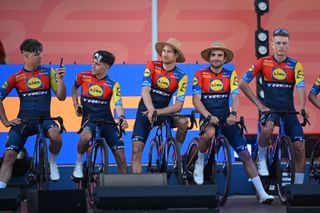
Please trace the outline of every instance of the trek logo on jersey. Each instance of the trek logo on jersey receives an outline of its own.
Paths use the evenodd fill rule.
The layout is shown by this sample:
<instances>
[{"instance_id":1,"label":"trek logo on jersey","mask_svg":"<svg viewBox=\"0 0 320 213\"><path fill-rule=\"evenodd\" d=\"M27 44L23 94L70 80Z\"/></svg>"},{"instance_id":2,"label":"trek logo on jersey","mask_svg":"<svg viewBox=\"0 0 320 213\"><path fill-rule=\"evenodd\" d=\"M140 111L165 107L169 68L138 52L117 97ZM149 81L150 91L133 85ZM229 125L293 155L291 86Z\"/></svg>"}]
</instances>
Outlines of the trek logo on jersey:
<instances>
[{"instance_id":1,"label":"trek logo on jersey","mask_svg":"<svg viewBox=\"0 0 320 213\"><path fill-rule=\"evenodd\" d=\"M283 69L279 68L275 68L277 69L274 69L272 74L274 79L279 80L281 81L286 79L286 73Z\"/></svg>"},{"instance_id":2,"label":"trek logo on jersey","mask_svg":"<svg viewBox=\"0 0 320 213\"><path fill-rule=\"evenodd\" d=\"M144 77L149 77L151 73L151 72L147 67L144 72Z\"/></svg>"},{"instance_id":3,"label":"trek logo on jersey","mask_svg":"<svg viewBox=\"0 0 320 213\"><path fill-rule=\"evenodd\" d=\"M170 82L168 78L166 77L160 77L157 81L158 88L159 87L162 89L167 89L169 86Z\"/></svg>"},{"instance_id":4,"label":"trek logo on jersey","mask_svg":"<svg viewBox=\"0 0 320 213\"><path fill-rule=\"evenodd\" d=\"M28 88L32 89L36 89L42 86L41 79L36 77L32 77L32 78L27 79L27 84Z\"/></svg>"},{"instance_id":5,"label":"trek logo on jersey","mask_svg":"<svg viewBox=\"0 0 320 213\"><path fill-rule=\"evenodd\" d=\"M304 79L304 74L303 70L299 70L297 73L297 79Z\"/></svg>"},{"instance_id":6,"label":"trek logo on jersey","mask_svg":"<svg viewBox=\"0 0 320 213\"><path fill-rule=\"evenodd\" d=\"M94 97L101 97L103 94L103 90L100 86L96 85L91 85L89 88L89 94Z\"/></svg>"},{"instance_id":7,"label":"trek logo on jersey","mask_svg":"<svg viewBox=\"0 0 320 213\"><path fill-rule=\"evenodd\" d=\"M2 86L2 89L7 89L8 85L8 84L7 80Z\"/></svg>"},{"instance_id":8,"label":"trek logo on jersey","mask_svg":"<svg viewBox=\"0 0 320 213\"><path fill-rule=\"evenodd\" d=\"M216 80L218 79L214 80L213 80L210 85L211 90L216 91L221 91L223 88L223 82L220 80Z\"/></svg>"},{"instance_id":9,"label":"trek logo on jersey","mask_svg":"<svg viewBox=\"0 0 320 213\"><path fill-rule=\"evenodd\" d=\"M193 79L193 84L192 85L194 86L198 84L198 79L199 78L195 77Z\"/></svg>"}]
</instances>

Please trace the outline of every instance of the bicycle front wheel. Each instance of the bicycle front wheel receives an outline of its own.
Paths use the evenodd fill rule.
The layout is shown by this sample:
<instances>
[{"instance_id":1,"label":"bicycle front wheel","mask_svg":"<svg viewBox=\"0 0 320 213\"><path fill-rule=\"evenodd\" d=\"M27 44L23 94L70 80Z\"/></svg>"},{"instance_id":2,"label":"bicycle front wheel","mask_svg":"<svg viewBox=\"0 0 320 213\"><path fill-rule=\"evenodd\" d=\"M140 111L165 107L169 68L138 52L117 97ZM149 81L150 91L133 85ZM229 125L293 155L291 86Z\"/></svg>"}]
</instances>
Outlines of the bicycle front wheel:
<instances>
[{"instance_id":1,"label":"bicycle front wheel","mask_svg":"<svg viewBox=\"0 0 320 213\"><path fill-rule=\"evenodd\" d=\"M182 177L186 184L194 183L193 175L195 162L196 161L199 147L198 139L197 138L193 138L190 142L188 146L186 155L183 156L183 173Z\"/></svg>"},{"instance_id":2,"label":"bicycle front wheel","mask_svg":"<svg viewBox=\"0 0 320 213\"><path fill-rule=\"evenodd\" d=\"M162 170L161 168L163 164L161 161L162 161L159 155L159 146L158 144L160 143L158 137L154 137L150 145L148 156L148 164L146 169L148 173L157 173L162 172Z\"/></svg>"},{"instance_id":3,"label":"bicycle front wheel","mask_svg":"<svg viewBox=\"0 0 320 213\"><path fill-rule=\"evenodd\" d=\"M311 154L310 161L309 178L309 183L320 183L320 140L318 140L315 145L313 150Z\"/></svg>"},{"instance_id":4,"label":"bicycle front wheel","mask_svg":"<svg viewBox=\"0 0 320 213\"><path fill-rule=\"evenodd\" d=\"M167 142L166 159L165 166L165 170L167 174L168 183L170 182L172 178L176 180L177 184L181 185L182 183L182 163L181 158L180 151L177 147L177 140L176 142L175 138L169 138Z\"/></svg>"},{"instance_id":5,"label":"bicycle front wheel","mask_svg":"<svg viewBox=\"0 0 320 213\"><path fill-rule=\"evenodd\" d=\"M223 206L226 202L227 201L230 190L231 178L231 170L232 166L231 163L231 157L230 146L227 139L228 138L222 137L215 142L214 153L215 154L214 159L212 171L212 182L213 184L217 184L218 192L218 198L219 206Z\"/></svg>"},{"instance_id":6,"label":"bicycle front wheel","mask_svg":"<svg viewBox=\"0 0 320 213\"><path fill-rule=\"evenodd\" d=\"M288 136L285 136L281 138L281 142L278 144L276 156L277 161L276 166L276 184L279 197L280 201L284 204L286 204L287 200L286 191L286 185L295 183L294 182L295 176L295 161L292 142Z\"/></svg>"},{"instance_id":7,"label":"bicycle front wheel","mask_svg":"<svg viewBox=\"0 0 320 213\"><path fill-rule=\"evenodd\" d=\"M49 170L48 157L48 153L47 144L45 139L42 140L38 142L40 143L37 144L42 144L38 151L39 151L38 156L38 162L36 163L37 167L36 166L37 174L37 189L40 190L48 190L49 188Z\"/></svg>"},{"instance_id":8,"label":"bicycle front wheel","mask_svg":"<svg viewBox=\"0 0 320 213\"><path fill-rule=\"evenodd\" d=\"M107 146L105 140L97 140L95 144L93 145L92 156L92 162L89 163L88 171L88 175L87 182L88 180L87 187L87 191L88 203L90 207L94 206L93 190L98 184L99 186L99 178L101 174L107 174L108 170L108 151Z\"/></svg>"}]
</instances>

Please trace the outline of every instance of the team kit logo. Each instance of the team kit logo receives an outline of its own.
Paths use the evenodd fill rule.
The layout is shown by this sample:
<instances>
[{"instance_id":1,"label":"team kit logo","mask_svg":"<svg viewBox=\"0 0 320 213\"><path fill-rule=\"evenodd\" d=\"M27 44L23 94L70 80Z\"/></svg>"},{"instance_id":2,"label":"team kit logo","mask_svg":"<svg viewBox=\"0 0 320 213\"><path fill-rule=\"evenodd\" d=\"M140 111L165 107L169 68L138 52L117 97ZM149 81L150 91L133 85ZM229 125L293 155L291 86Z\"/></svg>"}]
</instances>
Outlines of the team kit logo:
<instances>
[{"instance_id":1,"label":"team kit logo","mask_svg":"<svg viewBox=\"0 0 320 213\"><path fill-rule=\"evenodd\" d=\"M100 86L96 85L91 85L89 88L89 94L94 97L99 97L103 96L103 90Z\"/></svg>"},{"instance_id":2,"label":"team kit logo","mask_svg":"<svg viewBox=\"0 0 320 213\"><path fill-rule=\"evenodd\" d=\"M42 86L41 79L37 77L33 77L28 79L27 80L27 87L31 89L36 89L41 87Z\"/></svg>"},{"instance_id":3,"label":"team kit logo","mask_svg":"<svg viewBox=\"0 0 320 213\"><path fill-rule=\"evenodd\" d=\"M159 88L163 89L167 89L169 86L170 82L168 78L166 77L161 77L157 80L157 84Z\"/></svg>"},{"instance_id":4,"label":"team kit logo","mask_svg":"<svg viewBox=\"0 0 320 213\"><path fill-rule=\"evenodd\" d=\"M281 81L286 79L287 75L286 77L286 73L283 69L279 68L275 68L277 69L274 69L272 75L274 79L279 80Z\"/></svg>"},{"instance_id":5,"label":"team kit logo","mask_svg":"<svg viewBox=\"0 0 320 213\"><path fill-rule=\"evenodd\" d=\"M304 78L304 74L303 70L299 70L297 73L297 78L299 79L303 79Z\"/></svg>"},{"instance_id":6,"label":"team kit logo","mask_svg":"<svg viewBox=\"0 0 320 213\"><path fill-rule=\"evenodd\" d=\"M147 67L144 72L144 77L149 77L151 73L151 72Z\"/></svg>"},{"instance_id":7,"label":"team kit logo","mask_svg":"<svg viewBox=\"0 0 320 213\"><path fill-rule=\"evenodd\" d=\"M7 80L2 86L2 89L7 89L8 85L8 84Z\"/></svg>"},{"instance_id":8,"label":"team kit logo","mask_svg":"<svg viewBox=\"0 0 320 213\"><path fill-rule=\"evenodd\" d=\"M212 91L221 91L223 88L223 82L220 80L216 79L212 81L210 85L210 87Z\"/></svg>"},{"instance_id":9,"label":"team kit logo","mask_svg":"<svg viewBox=\"0 0 320 213\"><path fill-rule=\"evenodd\" d=\"M199 78L195 77L193 79L193 84L192 85L194 86L198 84L198 79Z\"/></svg>"}]
</instances>

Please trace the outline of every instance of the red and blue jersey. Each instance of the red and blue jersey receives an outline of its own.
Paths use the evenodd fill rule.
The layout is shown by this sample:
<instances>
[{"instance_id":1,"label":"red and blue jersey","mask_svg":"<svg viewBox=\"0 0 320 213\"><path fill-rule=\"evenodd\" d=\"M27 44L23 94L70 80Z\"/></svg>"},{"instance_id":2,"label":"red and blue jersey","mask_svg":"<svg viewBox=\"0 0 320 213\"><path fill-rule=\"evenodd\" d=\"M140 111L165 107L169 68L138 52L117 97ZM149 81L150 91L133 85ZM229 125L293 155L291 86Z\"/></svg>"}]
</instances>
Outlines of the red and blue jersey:
<instances>
[{"instance_id":1,"label":"red and blue jersey","mask_svg":"<svg viewBox=\"0 0 320 213\"><path fill-rule=\"evenodd\" d=\"M83 117L86 118L89 114L91 118L98 118L111 119L112 117L110 106L110 102L113 96L115 106L122 106L122 102L120 88L119 83L112 79L107 75L102 79L98 79L93 75L91 71L86 71L78 73L73 87L77 89L81 86L82 87L81 96L81 103L83 107Z\"/></svg>"},{"instance_id":2,"label":"red and blue jersey","mask_svg":"<svg viewBox=\"0 0 320 213\"><path fill-rule=\"evenodd\" d=\"M201 101L206 109L213 115L219 117L219 118L228 116L230 112L229 97L234 94L239 94L239 90L238 85L237 76L236 72L232 70L228 70L223 68L218 74L213 73L210 69L210 67L196 71L194 75L193 84L193 96L197 95L201 95Z\"/></svg>"},{"instance_id":3,"label":"red and blue jersey","mask_svg":"<svg viewBox=\"0 0 320 213\"><path fill-rule=\"evenodd\" d=\"M165 71L163 67L163 61L149 61L144 72L143 83L143 87L147 87L151 88L150 94L153 104L155 108L163 108L168 106L170 101L173 94L177 91L176 101L184 102L186 94L186 90L188 79L186 74L176 67L170 71ZM142 107L146 109L142 100L141 100L139 104L139 108Z\"/></svg>"},{"instance_id":4,"label":"red and blue jersey","mask_svg":"<svg viewBox=\"0 0 320 213\"><path fill-rule=\"evenodd\" d=\"M317 80L314 84L312 88L311 89L310 93L316 96L319 94L320 90L320 75Z\"/></svg>"},{"instance_id":5,"label":"red and blue jersey","mask_svg":"<svg viewBox=\"0 0 320 213\"><path fill-rule=\"evenodd\" d=\"M11 91L15 88L18 94L20 101L20 108L18 117L21 118L35 116L50 116L51 93L50 88L56 93L57 87L57 83L56 74L53 68L43 66L39 66L35 71L29 71L24 68L10 76L2 86L0 89L0 97L3 101Z\"/></svg>"},{"instance_id":6,"label":"red and blue jersey","mask_svg":"<svg viewBox=\"0 0 320 213\"><path fill-rule=\"evenodd\" d=\"M277 62L273 56L268 56L258 59L256 62L245 74L242 79L248 83L252 81L255 76L259 73L261 73L263 77L262 80L262 88L264 92L264 104L268 107L275 110L281 110L285 109L290 110L294 110L294 100L293 96L294 86L297 88L305 88L304 77L304 73L302 64L293 59L288 57L281 63Z\"/></svg>"}]
</instances>

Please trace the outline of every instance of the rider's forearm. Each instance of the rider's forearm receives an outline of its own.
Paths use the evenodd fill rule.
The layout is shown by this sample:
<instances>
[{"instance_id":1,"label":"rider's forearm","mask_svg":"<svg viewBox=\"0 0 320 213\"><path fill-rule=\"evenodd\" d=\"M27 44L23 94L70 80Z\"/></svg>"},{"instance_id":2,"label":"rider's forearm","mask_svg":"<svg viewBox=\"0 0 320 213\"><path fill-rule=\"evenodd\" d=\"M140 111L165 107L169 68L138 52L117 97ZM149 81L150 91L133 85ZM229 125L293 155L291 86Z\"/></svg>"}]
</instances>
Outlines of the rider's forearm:
<instances>
[{"instance_id":1,"label":"rider's forearm","mask_svg":"<svg viewBox=\"0 0 320 213\"><path fill-rule=\"evenodd\" d=\"M297 88L298 97L301 109L305 109L306 99L306 93L305 88Z\"/></svg>"},{"instance_id":2,"label":"rider's forearm","mask_svg":"<svg viewBox=\"0 0 320 213\"><path fill-rule=\"evenodd\" d=\"M201 95L195 95L197 96L193 96L192 99L193 104L196 109L202 116L207 117L212 114L205 108L205 107L201 101Z\"/></svg>"},{"instance_id":3,"label":"rider's forearm","mask_svg":"<svg viewBox=\"0 0 320 213\"><path fill-rule=\"evenodd\" d=\"M309 101L315 106L319 109L320 109L320 99L319 101L315 95L310 93L308 96Z\"/></svg>"},{"instance_id":4,"label":"rider's forearm","mask_svg":"<svg viewBox=\"0 0 320 213\"><path fill-rule=\"evenodd\" d=\"M244 94L245 94L247 98L259 108L264 105L261 102L255 95L252 91L248 84L248 83L243 80L241 80L239 84L239 87Z\"/></svg>"},{"instance_id":5,"label":"rider's forearm","mask_svg":"<svg viewBox=\"0 0 320 213\"><path fill-rule=\"evenodd\" d=\"M5 124L9 122L7 118L3 104L3 102L0 98L0 118L3 124L5 125L7 125Z\"/></svg>"},{"instance_id":6,"label":"rider's forearm","mask_svg":"<svg viewBox=\"0 0 320 213\"><path fill-rule=\"evenodd\" d=\"M76 106L79 104L78 97L78 90L73 87L72 88L72 97L73 105Z\"/></svg>"},{"instance_id":7,"label":"rider's forearm","mask_svg":"<svg viewBox=\"0 0 320 213\"><path fill-rule=\"evenodd\" d=\"M233 94L232 97L232 111L237 112L238 112L239 104L239 94Z\"/></svg>"},{"instance_id":8,"label":"rider's forearm","mask_svg":"<svg viewBox=\"0 0 320 213\"><path fill-rule=\"evenodd\" d=\"M124 109L122 105L117 106L116 107L115 106L116 110L118 117L124 117L125 119L125 114Z\"/></svg>"},{"instance_id":9,"label":"rider's forearm","mask_svg":"<svg viewBox=\"0 0 320 213\"><path fill-rule=\"evenodd\" d=\"M177 101L172 105L164 108L158 109L156 109L158 115L164 114L168 114L175 113L181 111L182 107L183 107L183 103L179 101L175 100Z\"/></svg>"},{"instance_id":10,"label":"rider's forearm","mask_svg":"<svg viewBox=\"0 0 320 213\"><path fill-rule=\"evenodd\" d=\"M148 111L150 111L154 110L154 108L150 94L150 92L151 88L147 87L143 87L142 90L142 98L145 105Z\"/></svg>"},{"instance_id":11,"label":"rider's forearm","mask_svg":"<svg viewBox=\"0 0 320 213\"><path fill-rule=\"evenodd\" d=\"M64 82L64 80L63 79L59 79L57 85L57 91L56 95L57 97L60 101L64 101L66 98L66 88Z\"/></svg>"}]
</instances>

